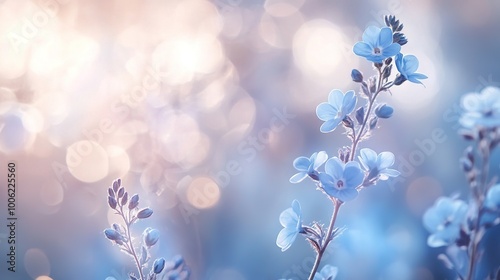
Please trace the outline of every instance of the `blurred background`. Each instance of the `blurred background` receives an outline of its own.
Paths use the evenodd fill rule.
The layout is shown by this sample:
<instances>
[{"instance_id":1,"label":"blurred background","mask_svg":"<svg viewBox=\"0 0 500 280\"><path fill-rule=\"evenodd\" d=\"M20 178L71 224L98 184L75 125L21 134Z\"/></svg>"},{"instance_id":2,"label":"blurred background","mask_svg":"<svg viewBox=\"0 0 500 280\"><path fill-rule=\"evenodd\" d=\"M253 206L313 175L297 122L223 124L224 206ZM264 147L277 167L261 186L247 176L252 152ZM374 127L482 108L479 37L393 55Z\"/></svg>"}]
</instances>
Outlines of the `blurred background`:
<instances>
[{"instance_id":1,"label":"blurred background","mask_svg":"<svg viewBox=\"0 0 500 280\"><path fill-rule=\"evenodd\" d=\"M100 1L56 0L0 0L0 146L2 187L6 185L7 162L14 161L17 166L17 270L14 278L2 260L1 279L124 279L129 271L136 271L131 260L105 239L102 231L118 219L107 207L107 187L118 177L130 192L141 195L140 205L149 206L156 212L150 219L136 223L136 235L148 226L161 230L161 240L152 252L153 257L183 255L192 270L192 279L226 280L275 279L305 279L315 258L312 249L301 236L285 253L274 244L281 228L278 217L296 198L301 202L304 222L328 223L333 205L307 181L294 186L287 181L295 172L291 162L297 157L325 149L332 157L340 146L350 144L340 129L331 134L322 134L315 110L332 89L359 90L350 78L351 68L357 68L367 75L373 73L369 62L351 52L367 25L383 26L383 15L394 14L403 22L409 43L401 50L420 59L419 72L426 74L425 86L406 83L380 98L395 108L394 118L380 122L380 129L360 146L394 153L400 177L368 189L342 208L336 224L348 230L333 242L322 263L339 267L339 279L453 279L453 274L436 259L442 249L429 249L420 217L438 196L458 193L467 200L467 185L457 162L467 144L457 134L460 96L490 86L500 86L499 50L500 2L493 0L430 1L402 0L353 1L347 0L185 0ZM489 250L480 269L485 271L500 263L498 228L485 236ZM6 226L0 228L0 245L3 261L7 244ZM5 222L7 191L2 189L0 218ZM496 153L492 163L496 169L500 163Z\"/></svg>"}]
</instances>

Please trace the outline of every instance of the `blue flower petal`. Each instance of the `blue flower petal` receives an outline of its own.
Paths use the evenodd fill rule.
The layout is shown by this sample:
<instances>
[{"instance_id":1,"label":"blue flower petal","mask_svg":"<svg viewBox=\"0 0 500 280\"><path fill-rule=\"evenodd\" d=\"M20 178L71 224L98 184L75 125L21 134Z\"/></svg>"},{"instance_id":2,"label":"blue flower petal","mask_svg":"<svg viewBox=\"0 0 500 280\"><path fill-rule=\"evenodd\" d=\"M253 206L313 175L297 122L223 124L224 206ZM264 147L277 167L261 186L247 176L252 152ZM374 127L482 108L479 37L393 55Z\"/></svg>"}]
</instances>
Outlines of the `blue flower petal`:
<instances>
[{"instance_id":1,"label":"blue flower petal","mask_svg":"<svg viewBox=\"0 0 500 280\"><path fill-rule=\"evenodd\" d=\"M368 44L364 42L358 42L354 45L353 50L353 51L356 55L360 56L365 57L372 55L373 51L373 48Z\"/></svg>"},{"instance_id":2,"label":"blue flower petal","mask_svg":"<svg viewBox=\"0 0 500 280\"><path fill-rule=\"evenodd\" d=\"M281 248L281 251L285 251L290 248L290 247L296 239L297 233L296 231L288 229L289 228L283 228L279 233L276 242L277 246Z\"/></svg>"},{"instance_id":3,"label":"blue flower petal","mask_svg":"<svg viewBox=\"0 0 500 280\"><path fill-rule=\"evenodd\" d=\"M365 30L362 36L363 41L371 45L371 46L375 46L378 45L379 41L379 35L381 31L381 29L375 26L368 26Z\"/></svg>"},{"instance_id":4,"label":"blue flower petal","mask_svg":"<svg viewBox=\"0 0 500 280\"><path fill-rule=\"evenodd\" d=\"M319 104L316 109L316 113L319 119L325 121L327 121L331 119L336 117L338 113L338 110L331 105L331 104L324 102L320 104Z\"/></svg>"},{"instance_id":5,"label":"blue flower petal","mask_svg":"<svg viewBox=\"0 0 500 280\"><path fill-rule=\"evenodd\" d=\"M401 48L401 47L399 44L395 43L392 44L382 50L382 54L384 57L384 59L388 57L390 57L394 56L400 52Z\"/></svg>"},{"instance_id":6,"label":"blue flower petal","mask_svg":"<svg viewBox=\"0 0 500 280\"><path fill-rule=\"evenodd\" d=\"M328 97L328 103L330 104L338 111L342 106L344 95L341 90L336 89L331 91Z\"/></svg>"},{"instance_id":7,"label":"blue flower petal","mask_svg":"<svg viewBox=\"0 0 500 280\"><path fill-rule=\"evenodd\" d=\"M294 160L293 165L298 171L308 171L309 165L311 164L309 158L305 157L301 156L303 157L299 157Z\"/></svg>"},{"instance_id":8,"label":"blue flower petal","mask_svg":"<svg viewBox=\"0 0 500 280\"><path fill-rule=\"evenodd\" d=\"M328 160L328 156L326 152L324 151L320 151L316 156L315 161L314 159L314 163L313 167L315 171L316 170L323 164Z\"/></svg>"},{"instance_id":9,"label":"blue flower petal","mask_svg":"<svg viewBox=\"0 0 500 280\"><path fill-rule=\"evenodd\" d=\"M347 92L343 98L342 105L343 110L342 111L343 115L345 115L349 114L354 110L357 100L354 91L351 90Z\"/></svg>"},{"instance_id":10,"label":"blue flower petal","mask_svg":"<svg viewBox=\"0 0 500 280\"><path fill-rule=\"evenodd\" d=\"M322 133L326 133L334 131L339 124L340 124L341 120L340 118L336 118L327 121L321 125L320 130Z\"/></svg>"},{"instance_id":11,"label":"blue flower petal","mask_svg":"<svg viewBox=\"0 0 500 280\"><path fill-rule=\"evenodd\" d=\"M395 158L393 153L389 152L381 152L377 157L377 165L379 170L385 169L393 165L395 161Z\"/></svg>"},{"instance_id":12,"label":"blue flower petal","mask_svg":"<svg viewBox=\"0 0 500 280\"><path fill-rule=\"evenodd\" d=\"M300 172L295 174L289 179L290 183L299 183L304 180L308 176L307 172Z\"/></svg>"},{"instance_id":13,"label":"blue flower petal","mask_svg":"<svg viewBox=\"0 0 500 280\"><path fill-rule=\"evenodd\" d=\"M378 40L378 45L381 47L385 48L392 44L393 40L393 34L391 28L387 27L381 28Z\"/></svg>"}]
</instances>

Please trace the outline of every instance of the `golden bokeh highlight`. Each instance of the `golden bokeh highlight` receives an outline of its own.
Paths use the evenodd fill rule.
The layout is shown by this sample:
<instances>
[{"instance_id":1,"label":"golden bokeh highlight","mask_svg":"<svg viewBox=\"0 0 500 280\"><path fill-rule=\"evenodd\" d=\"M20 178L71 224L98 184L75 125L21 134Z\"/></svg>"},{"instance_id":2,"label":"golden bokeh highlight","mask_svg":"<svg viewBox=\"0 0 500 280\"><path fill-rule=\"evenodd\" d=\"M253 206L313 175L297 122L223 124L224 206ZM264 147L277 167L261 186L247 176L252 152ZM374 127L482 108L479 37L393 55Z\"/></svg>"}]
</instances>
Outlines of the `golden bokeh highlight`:
<instances>
[{"instance_id":1,"label":"golden bokeh highlight","mask_svg":"<svg viewBox=\"0 0 500 280\"><path fill-rule=\"evenodd\" d=\"M109 161L107 151L100 145L94 141L82 140L74 143L67 148L66 153L66 164L71 174L77 179L83 182L89 183L96 182L106 177L109 171Z\"/></svg>"},{"instance_id":2,"label":"golden bokeh highlight","mask_svg":"<svg viewBox=\"0 0 500 280\"><path fill-rule=\"evenodd\" d=\"M212 207L217 204L220 198L220 191L219 187L216 182L212 179L207 177L200 177L193 180L189 185L186 191L187 200L190 204L199 209L204 209Z\"/></svg>"}]
</instances>

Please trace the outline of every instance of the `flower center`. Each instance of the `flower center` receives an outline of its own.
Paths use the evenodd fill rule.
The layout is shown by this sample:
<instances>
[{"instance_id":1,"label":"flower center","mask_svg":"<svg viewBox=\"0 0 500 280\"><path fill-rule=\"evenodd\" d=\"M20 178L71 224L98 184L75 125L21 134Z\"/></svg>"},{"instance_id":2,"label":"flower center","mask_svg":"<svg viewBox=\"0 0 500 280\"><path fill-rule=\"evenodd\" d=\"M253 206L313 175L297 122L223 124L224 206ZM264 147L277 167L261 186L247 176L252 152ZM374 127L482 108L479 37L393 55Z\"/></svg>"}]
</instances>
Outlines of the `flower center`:
<instances>
[{"instance_id":1,"label":"flower center","mask_svg":"<svg viewBox=\"0 0 500 280\"><path fill-rule=\"evenodd\" d=\"M374 54L378 55L378 54L382 53L381 52L380 48L376 47L374 49Z\"/></svg>"},{"instance_id":2,"label":"flower center","mask_svg":"<svg viewBox=\"0 0 500 280\"><path fill-rule=\"evenodd\" d=\"M337 187L338 189L342 189L344 186L344 184L342 180L339 180L337 183Z\"/></svg>"}]
</instances>

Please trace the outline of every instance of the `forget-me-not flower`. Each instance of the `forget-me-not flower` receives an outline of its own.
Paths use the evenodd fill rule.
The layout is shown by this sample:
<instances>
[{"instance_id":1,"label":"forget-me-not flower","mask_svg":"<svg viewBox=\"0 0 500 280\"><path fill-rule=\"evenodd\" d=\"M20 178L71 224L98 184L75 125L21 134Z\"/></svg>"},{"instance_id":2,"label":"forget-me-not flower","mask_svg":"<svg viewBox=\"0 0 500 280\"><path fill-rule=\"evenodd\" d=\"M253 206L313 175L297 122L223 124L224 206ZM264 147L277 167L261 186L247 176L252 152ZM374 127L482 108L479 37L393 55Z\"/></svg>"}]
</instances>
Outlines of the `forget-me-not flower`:
<instances>
[{"instance_id":1,"label":"forget-me-not flower","mask_svg":"<svg viewBox=\"0 0 500 280\"><path fill-rule=\"evenodd\" d=\"M280 224L284 227L279 233L277 237L276 243L279 248L283 251L287 250L292 244L296 238L299 233L303 232L302 221L302 216L300 204L297 200L293 200L292 207L285 210L280 214Z\"/></svg>"},{"instance_id":2,"label":"forget-me-not flower","mask_svg":"<svg viewBox=\"0 0 500 280\"><path fill-rule=\"evenodd\" d=\"M480 94L476 93L471 93L464 96L461 101L461 105L465 111L460 119L460 123L465 127L470 128L477 126L481 126L489 128L500 126L500 88L490 86L483 89Z\"/></svg>"},{"instance_id":3,"label":"forget-me-not flower","mask_svg":"<svg viewBox=\"0 0 500 280\"><path fill-rule=\"evenodd\" d=\"M324 102L318 105L316 109L316 113L319 119L326 122L321 125L320 132L326 133L334 131L336 127L340 124L343 119L354 110L357 100L354 91L350 90L343 94L341 90L336 89L331 91L328 98L328 102Z\"/></svg>"},{"instance_id":4,"label":"forget-me-not flower","mask_svg":"<svg viewBox=\"0 0 500 280\"><path fill-rule=\"evenodd\" d=\"M389 168L394 164L395 158L393 153L389 152L383 152L377 155L376 152L368 148L364 148L360 150L360 154L359 159L364 170L368 172L367 180L371 180L375 178L382 180L386 180L390 177L396 177L400 175L400 172L394 169Z\"/></svg>"},{"instance_id":5,"label":"forget-me-not flower","mask_svg":"<svg viewBox=\"0 0 500 280\"><path fill-rule=\"evenodd\" d=\"M358 194L358 190L356 189L363 181L364 177L363 172L357 162L351 161L345 164L339 159L337 157L333 157L326 162L325 167L325 173L320 173L319 178L324 191L330 196L345 202L354 199Z\"/></svg>"},{"instance_id":6,"label":"forget-me-not flower","mask_svg":"<svg viewBox=\"0 0 500 280\"><path fill-rule=\"evenodd\" d=\"M299 172L294 175L290 178L290 183L298 183L304 180L308 175L315 180L318 180L318 174L317 169L324 163L325 163L328 158L327 152L321 151L313 153L310 158L304 157L299 157L294 160L293 165Z\"/></svg>"},{"instance_id":7,"label":"forget-me-not flower","mask_svg":"<svg viewBox=\"0 0 500 280\"><path fill-rule=\"evenodd\" d=\"M423 84L419 79L425 79L429 78L425 75L420 73L416 73L417 69L418 69L419 63L418 59L413 55L408 55L402 56L404 55L400 53L396 55L395 63L397 68L401 75L399 77L400 81L398 83L396 80L396 84L400 84L406 80L415 83Z\"/></svg>"},{"instance_id":8,"label":"forget-me-not flower","mask_svg":"<svg viewBox=\"0 0 500 280\"><path fill-rule=\"evenodd\" d=\"M362 36L363 42L358 42L354 45L353 50L356 55L364 57L368 60L374 62L379 63L386 59L386 58L391 57L399 53L401 49L401 45L397 43L393 43L393 33L390 27L386 27L380 28L373 26L369 26L364 32Z\"/></svg>"},{"instance_id":9,"label":"forget-me-not flower","mask_svg":"<svg viewBox=\"0 0 500 280\"><path fill-rule=\"evenodd\" d=\"M338 268L330 265L326 265L320 270L322 271L317 272L314 277L313 280L334 280L336 277L338 272Z\"/></svg>"},{"instance_id":10,"label":"forget-me-not flower","mask_svg":"<svg viewBox=\"0 0 500 280\"><path fill-rule=\"evenodd\" d=\"M460 237L461 226L465 220L468 210L468 206L464 201L447 197L440 197L431 208L426 211L423 217L423 222L425 226L431 234L428 238L428 245L431 247L438 247L452 244L454 242Z\"/></svg>"}]
</instances>

